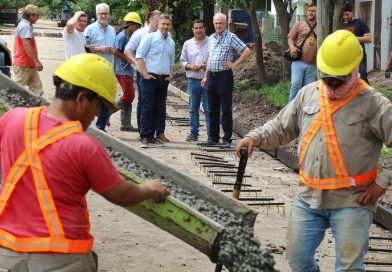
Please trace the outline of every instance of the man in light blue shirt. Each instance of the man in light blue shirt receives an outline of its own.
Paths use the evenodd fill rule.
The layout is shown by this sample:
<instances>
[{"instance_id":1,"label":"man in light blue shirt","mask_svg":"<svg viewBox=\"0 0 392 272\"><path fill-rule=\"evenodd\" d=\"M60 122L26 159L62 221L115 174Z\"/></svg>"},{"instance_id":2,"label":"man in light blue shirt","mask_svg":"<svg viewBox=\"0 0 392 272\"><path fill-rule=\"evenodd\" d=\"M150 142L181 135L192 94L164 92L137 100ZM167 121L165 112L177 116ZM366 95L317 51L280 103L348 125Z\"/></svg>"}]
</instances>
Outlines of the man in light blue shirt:
<instances>
[{"instance_id":1,"label":"man in light blue shirt","mask_svg":"<svg viewBox=\"0 0 392 272\"><path fill-rule=\"evenodd\" d=\"M158 31L147 35L142 41L136 52L136 59L140 74L142 75L141 82L141 86L143 91L143 95L139 129L140 136L143 148L160 146L164 145L160 141L154 138L155 129L158 119L160 109L166 104L167 90L169 82L173 73L175 52L175 44L169 35L169 31L172 21L170 16L166 14L159 15L158 26Z\"/></svg>"},{"instance_id":2,"label":"man in light blue shirt","mask_svg":"<svg viewBox=\"0 0 392 272\"><path fill-rule=\"evenodd\" d=\"M87 26L84 32L87 41L91 42L90 52L97 54L103 57L111 63L114 64L114 44L116 36L116 33L114 28L107 23L110 17L110 10L108 5L104 3L96 4L96 13L97 21ZM106 124L108 119L108 108L102 104L100 111L96 124L97 128L105 131Z\"/></svg>"},{"instance_id":3,"label":"man in light blue shirt","mask_svg":"<svg viewBox=\"0 0 392 272\"><path fill-rule=\"evenodd\" d=\"M131 58L135 56L134 55L141 42L142 39L146 37L150 33L155 33L158 29L158 20L161 13L159 10L155 10L150 13L149 17L149 21L148 25L136 31L132 36L130 40L127 44L125 48L125 55ZM156 137L162 141L167 142L169 141L164 133L165 131L166 106L167 104L163 104L161 110L160 108L157 124L155 129ZM140 127L140 122L142 99L142 91L140 83L141 75L137 70L136 77L136 82L138 89L137 119L138 127ZM169 32L169 37L171 37Z\"/></svg>"}]
</instances>

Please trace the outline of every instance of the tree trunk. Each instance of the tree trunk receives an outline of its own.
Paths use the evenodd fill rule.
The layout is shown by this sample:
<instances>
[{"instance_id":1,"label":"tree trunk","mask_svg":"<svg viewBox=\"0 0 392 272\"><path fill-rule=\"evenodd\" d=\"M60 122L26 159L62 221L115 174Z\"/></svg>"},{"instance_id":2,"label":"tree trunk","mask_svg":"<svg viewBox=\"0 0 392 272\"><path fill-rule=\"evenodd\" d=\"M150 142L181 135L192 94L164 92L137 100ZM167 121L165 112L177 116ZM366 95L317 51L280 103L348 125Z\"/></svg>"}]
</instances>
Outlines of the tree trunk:
<instances>
[{"instance_id":1,"label":"tree trunk","mask_svg":"<svg viewBox=\"0 0 392 272\"><path fill-rule=\"evenodd\" d=\"M206 32L208 36L215 32L214 26L213 26L214 6L215 1L211 0L203 0L203 20L206 28Z\"/></svg>"},{"instance_id":2,"label":"tree trunk","mask_svg":"<svg viewBox=\"0 0 392 272\"><path fill-rule=\"evenodd\" d=\"M329 16L330 6L330 1L319 1L319 3L317 7L317 41L318 47L319 49L321 45L325 38L329 35L330 31L330 20Z\"/></svg>"},{"instance_id":3,"label":"tree trunk","mask_svg":"<svg viewBox=\"0 0 392 272\"><path fill-rule=\"evenodd\" d=\"M253 32L255 44L256 56L256 65L257 69L256 70L258 85L261 86L265 81L265 72L263 58L263 51L262 40L260 31L257 20L256 12L257 0L253 0L251 4L249 0L243 0L243 3L248 12L250 16Z\"/></svg>"},{"instance_id":4,"label":"tree trunk","mask_svg":"<svg viewBox=\"0 0 392 272\"><path fill-rule=\"evenodd\" d=\"M337 0L335 1L334 2L333 22L333 32L341 28L343 15L343 11L344 5L346 0Z\"/></svg>"},{"instance_id":5,"label":"tree trunk","mask_svg":"<svg viewBox=\"0 0 392 272\"><path fill-rule=\"evenodd\" d=\"M287 12L288 4L289 3L285 0L273 0L273 1L277 14L281 30L282 37L283 37L281 50L282 48L282 54L288 47L287 34L288 36L289 30L289 25L292 18L293 11L290 6L290 12ZM289 69L291 63L288 61L284 59L283 79L285 80L289 78L290 78L290 73Z\"/></svg>"}]
</instances>

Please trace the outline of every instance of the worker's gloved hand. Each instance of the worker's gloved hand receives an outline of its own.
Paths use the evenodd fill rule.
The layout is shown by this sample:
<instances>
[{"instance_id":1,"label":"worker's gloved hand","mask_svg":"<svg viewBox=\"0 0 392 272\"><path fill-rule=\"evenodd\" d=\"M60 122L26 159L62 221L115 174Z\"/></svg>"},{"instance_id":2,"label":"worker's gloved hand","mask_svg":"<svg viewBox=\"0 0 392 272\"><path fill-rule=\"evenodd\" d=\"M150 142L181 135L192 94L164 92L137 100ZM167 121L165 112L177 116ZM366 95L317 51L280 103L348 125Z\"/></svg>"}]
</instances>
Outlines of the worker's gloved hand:
<instances>
[{"instance_id":1,"label":"worker's gloved hand","mask_svg":"<svg viewBox=\"0 0 392 272\"><path fill-rule=\"evenodd\" d=\"M367 186L361 187L354 190L353 193L363 193L359 197L357 201L360 205L375 204L380 197L387 191L383 188L379 186L376 182L372 182Z\"/></svg>"},{"instance_id":2,"label":"worker's gloved hand","mask_svg":"<svg viewBox=\"0 0 392 272\"><path fill-rule=\"evenodd\" d=\"M151 196L150 198L155 202L162 202L165 198L166 196L170 194L170 190L162 184L160 180L154 179L146 179L144 184L147 188L151 194Z\"/></svg>"},{"instance_id":3,"label":"worker's gloved hand","mask_svg":"<svg viewBox=\"0 0 392 272\"><path fill-rule=\"evenodd\" d=\"M254 140L253 139L249 137L244 137L246 138L241 139L241 141L239 141L236 147L236 154L239 158L240 156L240 151L242 147L246 147L248 151L248 157L251 157L252 155L255 144Z\"/></svg>"}]
</instances>

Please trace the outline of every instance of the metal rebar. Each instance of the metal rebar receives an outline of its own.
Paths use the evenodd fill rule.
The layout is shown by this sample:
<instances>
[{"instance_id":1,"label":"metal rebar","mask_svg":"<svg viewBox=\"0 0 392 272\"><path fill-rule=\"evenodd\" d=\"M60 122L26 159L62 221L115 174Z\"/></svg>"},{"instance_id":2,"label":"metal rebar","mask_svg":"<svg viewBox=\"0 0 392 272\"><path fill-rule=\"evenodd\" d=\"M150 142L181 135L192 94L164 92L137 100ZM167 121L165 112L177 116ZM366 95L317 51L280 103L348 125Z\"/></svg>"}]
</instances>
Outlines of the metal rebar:
<instances>
[{"instance_id":1,"label":"metal rebar","mask_svg":"<svg viewBox=\"0 0 392 272\"><path fill-rule=\"evenodd\" d=\"M262 198L264 197L259 198L255 197L256 198L245 197L242 197L238 198L238 200L243 201L272 201L275 199L270 197ZM242 190L241 191L242 193Z\"/></svg>"},{"instance_id":2,"label":"metal rebar","mask_svg":"<svg viewBox=\"0 0 392 272\"><path fill-rule=\"evenodd\" d=\"M276 206L274 205L278 206L281 206L285 204L286 203L280 202L269 202L257 203L251 202L253 203L246 203L247 205L252 206Z\"/></svg>"},{"instance_id":3,"label":"metal rebar","mask_svg":"<svg viewBox=\"0 0 392 272\"><path fill-rule=\"evenodd\" d=\"M211 184L217 185L221 185L234 186L235 183L233 181L232 183L228 182L214 182ZM250 187L253 185L247 184L242 184L242 186L246 187Z\"/></svg>"},{"instance_id":4,"label":"metal rebar","mask_svg":"<svg viewBox=\"0 0 392 272\"><path fill-rule=\"evenodd\" d=\"M392 240L392 237L380 237L370 236L369 239L374 240Z\"/></svg>"},{"instance_id":5,"label":"metal rebar","mask_svg":"<svg viewBox=\"0 0 392 272\"><path fill-rule=\"evenodd\" d=\"M228 163L228 161L226 160L213 158L209 158L196 156L194 158L201 161L206 161L217 162L221 162Z\"/></svg>"},{"instance_id":6,"label":"metal rebar","mask_svg":"<svg viewBox=\"0 0 392 272\"><path fill-rule=\"evenodd\" d=\"M369 247L368 250L368 251L379 252L388 252L388 253L392 252L392 249L375 248L373 248Z\"/></svg>"},{"instance_id":7,"label":"metal rebar","mask_svg":"<svg viewBox=\"0 0 392 272\"><path fill-rule=\"evenodd\" d=\"M387 266L392 266L392 262L383 262L369 261L365 261L364 264L367 265L372 265Z\"/></svg>"},{"instance_id":8,"label":"metal rebar","mask_svg":"<svg viewBox=\"0 0 392 272\"><path fill-rule=\"evenodd\" d=\"M248 193L252 192L259 193L257 192L261 192L264 190L260 189L242 189L241 192L250 192ZM221 191L226 193L231 192L232 192L232 189L221 189Z\"/></svg>"},{"instance_id":9,"label":"metal rebar","mask_svg":"<svg viewBox=\"0 0 392 272\"><path fill-rule=\"evenodd\" d=\"M198 156L210 158L223 159L223 157L221 157L209 155L204 154L200 153L191 152L191 154L190 152L191 156Z\"/></svg>"}]
</instances>

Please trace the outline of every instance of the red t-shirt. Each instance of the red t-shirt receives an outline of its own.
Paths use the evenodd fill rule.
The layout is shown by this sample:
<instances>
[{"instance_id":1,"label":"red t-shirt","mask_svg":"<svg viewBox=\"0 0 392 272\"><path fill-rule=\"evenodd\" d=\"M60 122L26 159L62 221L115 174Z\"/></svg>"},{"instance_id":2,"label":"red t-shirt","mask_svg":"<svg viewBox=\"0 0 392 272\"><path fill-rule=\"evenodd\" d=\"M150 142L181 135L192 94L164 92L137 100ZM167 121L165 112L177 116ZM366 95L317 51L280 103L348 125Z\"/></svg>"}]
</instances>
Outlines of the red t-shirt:
<instances>
[{"instance_id":1,"label":"red t-shirt","mask_svg":"<svg viewBox=\"0 0 392 272\"><path fill-rule=\"evenodd\" d=\"M62 139L42 150L39 154L43 167L44 174L51 192L67 238L76 239L83 239L84 213L83 198L91 187L97 193L105 192L120 183L122 179L116 170L107 152L98 141L86 133L77 133ZM3 212L0 216L0 229L7 231L17 237L43 237L48 236L48 230L41 211L37 197L30 167L18 182ZM24 125L27 108L15 108L4 115L0 120L0 142L2 183L4 182L15 160L24 150ZM39 132L40 136L55 127L66 122L53 119L47 116L46 109L42 109L39 119Z\"/></svg>"},{"instance_id":2,"label":"red t-shirt","mask_svg":"<svg viewBox=\"0 0 392 272\"><path fill-rule=\"evenodd\" d=\"M33 49L35 55L38 57L37 45L35 39L33 35L33 27L29 21L23 18L19 23L16 29L16 34L14 42L14 64L20 66L31 67L35 67L35 63L27 54L25 49L23 45L23 39L30 39L31 45Z\"/></svg>"}]
</instances>

